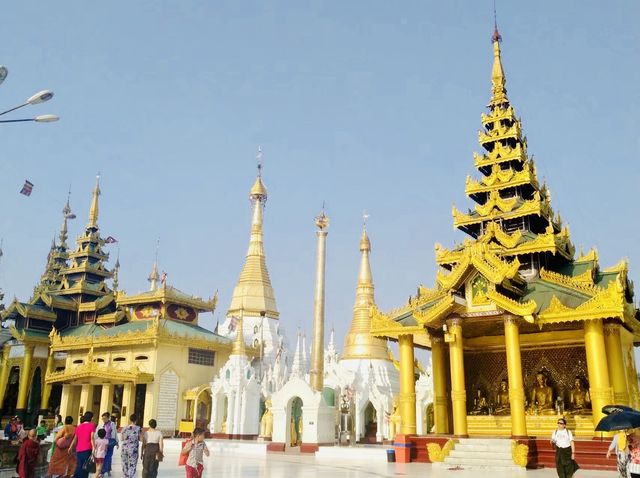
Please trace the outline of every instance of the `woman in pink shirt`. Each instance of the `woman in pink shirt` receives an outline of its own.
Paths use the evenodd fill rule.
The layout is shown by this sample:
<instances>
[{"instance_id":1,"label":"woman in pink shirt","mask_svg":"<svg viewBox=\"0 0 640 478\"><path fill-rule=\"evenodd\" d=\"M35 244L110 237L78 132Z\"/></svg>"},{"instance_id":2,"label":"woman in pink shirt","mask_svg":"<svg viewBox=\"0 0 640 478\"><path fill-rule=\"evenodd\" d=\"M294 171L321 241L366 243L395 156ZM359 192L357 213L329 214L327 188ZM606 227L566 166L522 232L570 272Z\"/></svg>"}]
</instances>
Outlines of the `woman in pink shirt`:
<instances>
[{"instance_id":1,"label":"woman in pink shirt","mask_svg":"<svg viewBox=\"0 0 640 478\"><path fill-rule=\"evenodd\" d=\"M80 425L76 427L74 440L69 448L69 454L75 449L77 465L74 478L88 478L89 473L83 470L83 466L92 454L94 447L94 434L97 426L91 421L93 417L93 413L89 411L82 416Z\"/></svg>"}]
</instances>

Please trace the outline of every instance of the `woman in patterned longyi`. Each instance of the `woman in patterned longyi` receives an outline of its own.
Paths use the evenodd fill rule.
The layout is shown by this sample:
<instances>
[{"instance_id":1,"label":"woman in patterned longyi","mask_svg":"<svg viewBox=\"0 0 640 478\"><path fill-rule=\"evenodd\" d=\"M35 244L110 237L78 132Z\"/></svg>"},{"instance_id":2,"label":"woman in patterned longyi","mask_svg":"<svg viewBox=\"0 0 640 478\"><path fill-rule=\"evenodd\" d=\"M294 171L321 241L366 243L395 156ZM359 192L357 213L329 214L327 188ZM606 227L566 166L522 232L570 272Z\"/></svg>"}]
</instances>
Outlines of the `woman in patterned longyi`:
<instances>
[{"instance_id":1,"label":"woman in patterned longyi","mask_svg":"<svg viewBox=\"0 0 640 478\"><path fill-rule=\"evenodd\" d=\"M136 414L130 415L130 424L122 429L121 451L123 473L125 478L133 478L136 474L136 469L139 456L139 445L141 438L141 427L137 425L138 418Z\"/></svg>"}]
</instances>

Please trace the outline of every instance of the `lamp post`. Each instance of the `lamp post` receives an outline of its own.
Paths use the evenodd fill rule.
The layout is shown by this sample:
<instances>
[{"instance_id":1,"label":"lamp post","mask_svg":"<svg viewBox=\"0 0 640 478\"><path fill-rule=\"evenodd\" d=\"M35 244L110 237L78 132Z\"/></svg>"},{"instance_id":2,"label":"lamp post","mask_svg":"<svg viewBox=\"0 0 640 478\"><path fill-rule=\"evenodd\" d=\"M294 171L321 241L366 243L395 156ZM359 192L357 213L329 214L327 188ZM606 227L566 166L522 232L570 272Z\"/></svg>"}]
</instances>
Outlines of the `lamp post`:
<instances>
[{"instance_id":1,"label":"lamp post","mask_svg":"<svg viewBox=\"0 0 640 478\"><path fill-rule=\"evenodd\" d=\"M42 90L28 98L24 103L1 112L0 115L1 116L27 106L39 104L48 101L53 98L54 94L51 90ZM28 118L18 119L0 120L0 123L8 123L29 122L46 123L58 121L60 117L50 114L46 114ZM0 65L0 84L5 80L8 74L8 71L6 67Z\"/></svg>"}]
</instances>

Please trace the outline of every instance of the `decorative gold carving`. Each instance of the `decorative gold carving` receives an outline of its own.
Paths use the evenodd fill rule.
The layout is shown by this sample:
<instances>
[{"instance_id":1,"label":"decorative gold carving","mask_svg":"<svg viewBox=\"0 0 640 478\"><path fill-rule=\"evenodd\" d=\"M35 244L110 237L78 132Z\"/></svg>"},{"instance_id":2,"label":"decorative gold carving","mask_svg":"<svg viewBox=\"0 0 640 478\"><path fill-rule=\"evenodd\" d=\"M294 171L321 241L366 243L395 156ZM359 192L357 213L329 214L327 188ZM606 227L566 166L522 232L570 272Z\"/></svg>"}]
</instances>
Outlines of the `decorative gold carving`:
<instances>
[{"instance_id":1,"label":"decorative gold carving","mask_svg":"<svg viewBox=\"0 0 640 478\"><path fill-rule=\"evenodd\" d=\"M430 462L444 462L445 459L454 448L456 443L453 439L449 439L441 449L439 444L431 442L426 444Z\"/></svg>"},{"instance_id":2,"label":"decorative gold carving","mask_svg":"<svg viewBox=\"0 0 640 478\"><path fill-rule=\"evenodd\" d=\"M84 381L96 379L109 382L120 383L126 382L137 383L151 383L155 379L153 374L141 372L137 366L129 370L120 370L90 361L90 362L57 372L48 372L46 375L46 383L49 384L63 382L67 383L77 381Z\"/></svg>"},{"instance_id":3,"label":"decorative gold carving","mask_svg":"<svg viewBox=\"0 0 640 478\"><path fill-rule=\"evenodd\" d=\"M520 302L510 298L494 290L490 290L487 294L487 297L499 307L513 314L523 317L528 323L534 323L535 320L533 314L537 307L536 302L532 299L526 302Z\"/></svg>"},{"instance_id":4,"label":"decorative gold carving","mask_svg":"<svg viewBox=\"0 0 640 478\"><path fill-rule=\"evenodd\" d=\"M529 448L527 445L518 443L516 440L512 440L511 443L512 459L515 464L522 467L526 467L528 463L528 454Z\"/></svg>"},{"instance_id":5,"label":"decorative gold carving","mask_svg":"<svg viewBox=\"0 0 640 478\"><path fill-rule=\"evenodd\" d=\"M466 396L467 398L466 390L452 390L451 393L451 398L453 402L462 402L466 403Z\"/></svg>"},{"instance_id":6,"label":"decorative gold carving","mask_svg":"<svg viewBox=\"0 0 640 478\"><path fill-rule=\"evenodd\" d=\"M370 310L371 320L371 333L373 336L382 337L397 338L401 335L410 335L420 333L424 333L424 328L421 326L403 326L402 324L391 319L389 315L385 314L379 310L376 304L372 305Z\"/></svg>"},{"instance_id":7,"label":"decorative gold carving","mask_svg":"<svg viewBox=\"0 0 640 478\"><path fill-rule=\"evenodd\" d=\"M540 273L541 278L548 281L592 296L597 294L603 290L601 287L596 286L593 282L592 271L589 270L577 277L572 277L568 276L541 268Z\"/></svg>"},{"instance_id":8,"label":"decorative gold carving","mask_svg":"<svg viewBox=\"0 0 640 478\"><path fill-rule=\"evenodd\" d=\"M446 316L451 310L455 303L455 299L451 293L448 294L440 300L440 301L430 308L423 312L416 311L412 314L417 323L424 327L441 318Z\"/></svg>"},{"instance_id":9,"label":"decorative gold carving","mask_svg":"<svg viewBox=\"0 0 640 478\"><path fill-rule=\"evenodd\" d=\"M590 299L573 309L562 304L558 298L554 295L548 307L537 316L542 323L569 321L581 321L595 319L618 318L624 321L631 321L635 315L632 304L626 304L624 286L618 280L614 280L609 283L606 289L602 289Z\"/></svg>"}]
</instances>

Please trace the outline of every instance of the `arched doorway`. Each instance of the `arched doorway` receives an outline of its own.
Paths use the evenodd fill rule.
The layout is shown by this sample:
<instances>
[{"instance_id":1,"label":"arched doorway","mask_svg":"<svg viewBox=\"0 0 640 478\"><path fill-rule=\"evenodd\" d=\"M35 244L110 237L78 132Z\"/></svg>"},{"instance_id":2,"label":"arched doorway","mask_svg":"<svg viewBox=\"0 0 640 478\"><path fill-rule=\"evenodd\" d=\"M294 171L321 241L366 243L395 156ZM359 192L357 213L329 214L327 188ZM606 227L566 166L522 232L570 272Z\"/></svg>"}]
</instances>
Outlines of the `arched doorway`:
<instances>
[{"instance_id":1,"label":"arched doorway","mask_svg":"<svg viewBox=\"0 0 640 478\"><path fill-rule=\"evenodd\" d=\"M373 404L369 401L366 406L364 410L363 418L364 422L364 435L361 439L361 442L368 443L376 443L377 427L378 426L377 419L377 413L375 408Z\"/></svg>"},{"instance_id":2,"label":"arched doorway","mask_svg":"<svg viewBox=\"0 0 640 478\"><path fill-rule=\"evenodd\" d=\"M298 447L302 442L303 423L302 416L302 411L303 403L301 398L297 397L293 397L289 402L286 413L287 419L287 423L289 424L286 435L287 437L287 445L291 447Z\"/></svg>"},{"instance_id":3,"label":"arched doorway","mask_svg":"<svg viewBox=\"0 0 640 478\"><path fill-rule=\"evenodd\" d=\"M20 368L17 366L13 366L9 374L8 382L5 394L3 406L3 415L14 415L15 413L19 388L20 376Z\"/></svg>"},{"instance_id":4,"label":"arched doorway","mask_svg":"<svg viewBox=\"0 0 640 478\"><path fill-rule=\"evenodd\" d=\"M42 378L41 368L37 367L33 375L30 392L28 396L25 423L32 426L37 419L41 400Z\"/></svg>"}]
</instances>

